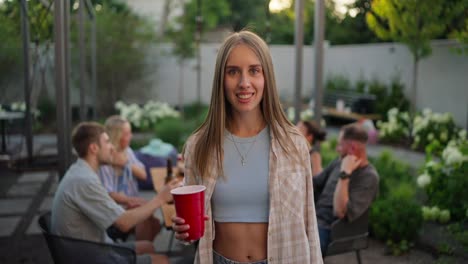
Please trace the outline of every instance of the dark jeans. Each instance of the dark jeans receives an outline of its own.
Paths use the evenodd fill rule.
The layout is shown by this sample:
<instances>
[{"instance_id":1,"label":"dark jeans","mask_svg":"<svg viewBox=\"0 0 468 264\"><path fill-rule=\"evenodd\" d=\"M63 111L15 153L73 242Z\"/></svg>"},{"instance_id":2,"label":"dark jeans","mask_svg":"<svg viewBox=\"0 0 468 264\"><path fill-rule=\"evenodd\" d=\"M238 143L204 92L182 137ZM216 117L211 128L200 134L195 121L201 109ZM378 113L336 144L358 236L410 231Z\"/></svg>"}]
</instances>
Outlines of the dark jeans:
<instances>
[{"instance_id":1,"label":"dark jeans","mask_svg":"<svg viewBox=\"0 0 468 264\"><path fill-rule=\"evenodd\" d=\"M319 226L318 228L319 232L320 245L323 258L325 256L327 249L328 246L330 242L330 229L328 228L324 228Z\"/></svg>"}]
</instances>

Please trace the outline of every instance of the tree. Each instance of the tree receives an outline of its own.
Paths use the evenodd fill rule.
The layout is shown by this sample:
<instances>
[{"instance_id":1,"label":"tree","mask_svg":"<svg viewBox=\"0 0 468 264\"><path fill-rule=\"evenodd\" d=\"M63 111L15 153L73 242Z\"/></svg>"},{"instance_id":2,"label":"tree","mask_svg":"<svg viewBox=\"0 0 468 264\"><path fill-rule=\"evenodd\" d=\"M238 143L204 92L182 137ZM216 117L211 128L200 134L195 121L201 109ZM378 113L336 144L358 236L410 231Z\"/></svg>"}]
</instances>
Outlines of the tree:
<instances>
[{"instance_id":1,"label":"tree","mask_svg":"<svg viewBox=\"0 0 468 264\"><path fill-rule=\"evenodd\" d=\"M467 54L468 56L468 18L466 18L464 26L457 30L454 30L451 34L451 36L455 38L461 45L461 47L457 48L456 51L463 54Z\"/></svg>"},{"instance_id":2,"label":"tree","mask_svg":"<svg viewBox=\"0 0 468 264\"><path fill-rule=\"evenodd\" d=\"M6 87L11 83L23 77L22 64L21 60L23 55L21 28L21 22L20 1L4 1L0 3L0 34L1 38L0 45L0 86ZM50 10L51 6L51 2L45 1L28 1L28 20L30 32L30 41L35 44L31 46L31 65L37 66L40 59L48 53L52 37L52 22L53 18ZM23 89L14 89L13 95L11 89L2 89L1 98L8 98L17 100L22 97ZM43 62L37 69L42 76L46 67ZM37 84L40 91L41 87L41 82L44 79L32 83L33 89ZM31 99L35 104L35 98ZM33 75L38 72L33 71Z\"/></svg>"},{"instance_id":3,"label":"tree","mask_svg":"<svg viewBox=\"0 0 468 264\"><path fill-rule=\"evenodd\" d=\"M334 21L328 21L327 28L328 33L327 38L331 44L347 44L370 43L381 42L374 32L370 30L366 22L366 15L370 10L372 0L356 0L355 2L349 5L347 13L341 18L335 15L329 18Z\"/></svg>"},{"instance_id":4,"label":"tree","mask_svg":"<svg viewBox=\"0 0 468 264\"><path fill-rule=\"evenodd\" d=\"M221 24L221 19L227 16L229 11L228 4L225 0L213 1L200 1L200 7L198 4L197 0L192 0L184 4L184 13L178 17L169 25L166 33L167 39L173 43L172 53L177 57L180 68L179 97L179 106L182 111L183 91L183 74L184 64L186 60L195 56L196 52L196 44L197 24L198 8L201 8L200 12L202 16L201 26L200 31L212 30ZM198 94L198 98L201 98L201 94Z\"/></svg>"},{"instance_id":5,"label":"tree","mask_svg":"<svg viewBox=\"0 0 468 264\"><path fill-rule=\"evenodd\" d=\"M129 8L121 6L119 10L105 3L103 3L102 7L96 15L97 44L97 51L98 103L100 114L107 115L114 111L114 104L117 100L121 100L126 91L132 83L144 80L148 64L146 59L151 46L156 43L156 32L150 22L142 18L131 12Z\"/></svg>"},{"instance_id":6,"label":"tree","mask_svg":"<svg viewBox=\"0 0 468 264\"><path fill-rule=\"evenodd\" d=\"M466 0L447 1L441 0L373 0L371 6L371 11L366 14L366 20L371 30L375 32L378 37L387 40L391 40L404 43L413 55L413 79L411 91L411 108L414 113L416 107L417 93L418 64L421 59L431 55L430 41L442 35L451 21L463 11L463 3Z\"/></svg>"},{"instance_id":7,"label":"tree","mask_svg":"<svg viewBox=\"0 0 468 264\"><path fill-rule=\"evenodd\" d=\"M5 87L10 80L12 75L14 76L16 72L20 72L20 54L22 53L21 46L21 39L18 33L17 29L20 25L16 25L15 21L6 16L2 14L0 17L0 36L2 37L2 41L0 41L0 87ZM2 88L2 94L1 92L0 97L7 98L7 90ZM6 102L0 102L1 104Z\"/></svg>"}]
</instances>

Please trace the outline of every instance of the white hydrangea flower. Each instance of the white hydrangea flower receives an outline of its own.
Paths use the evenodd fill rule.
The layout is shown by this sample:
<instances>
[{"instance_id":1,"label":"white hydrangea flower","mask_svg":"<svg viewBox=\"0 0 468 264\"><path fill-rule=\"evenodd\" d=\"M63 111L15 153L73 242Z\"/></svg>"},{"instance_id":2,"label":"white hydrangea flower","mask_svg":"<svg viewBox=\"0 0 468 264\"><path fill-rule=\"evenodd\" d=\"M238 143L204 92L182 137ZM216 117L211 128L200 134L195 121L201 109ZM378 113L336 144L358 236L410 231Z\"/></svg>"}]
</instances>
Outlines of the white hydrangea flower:
<instances>
[{"instance_id":1,"label":"white hydrangea flower","mask_svg":"<svg viewBox=\"0 0 468 264\"><path fill-rule=\"evenodd\" d=\"M120 101L117 101L114 105L114 106L117 110L121 110L122 108L126 107L125 103L123 103L123 102L119 100Z\"/></svg>"},{"instance_id":2,"label":"white hydrangea flower","mask_svg":"<svg viewBox=\"0 0 468 264\"><path fill-rule=\"evenodd\" d=\"M432 114L432 110L428 108L424 108L423 111L423 115L426 116L430 116Z\"/></svg>"},{"instance_id":3,"label":"white hydrangea flower","mask_svg":"<svg viewBox=\"0 0 468 264\"><path fill-rule=\"evenodd\" d=\"M423 174L417 177L417 183L420 188L424 188L428 185L429 185L431 181L431 177L426 173Z\"/></svg>"},{"instance_id":4,"label":"white hydrangea flower","mask_svg":"<svg viewBox=\"0 0 468 264\"><path fill-rule=\"evenodd\" d=\"M393 117L397 118L395 117L397 116L399 111L398 110L398 109L394 107L395 108L391 108L388 112L388 115L389 119Z\"/></svg>"},{"instance_id":5,"label":"white hydrangea flower","mask_svg":"<svg viewBox=\"0 0 468 264\"><path fill-rule=\"evenodd\" d=\"M449 123L452 119L452 117L451 113L445 112L447 113L444 113L442 118L445 123Z\"/></svg>"},{"instance_id":6,"label":"white hydrangea flower","mask_svg":"<svg viewBox=\"0 0 468 264\"><path fill-rule=\"evenodd\" d=\"M432 160L428 161L425 165L426 168L431 168L437 165L438 163Z\"/></svg>"},{"instance_id":7,"label":"white hydrangea flower","mask_svg":"<svg viewBox=\"0 0 468 264\"><path fill-rule=\"evenodd\" d=\"M302 112L301 113L301 120L311 120L313 117L314 116L314 112L310 109L307 109Z\"/></svg>"},{"instance_id":8,"label":"white hydrangea flower","mask_svg":"<svg viewBox=\"0 0 468 264\"><path fill-rule=\"evenodd\" d=\"M434 139L434 134L433 133L429 133L427 137L427 140L430 141Z\"/></svg>"},{"instance_id":9,"label":"white hydrangea flower","mask_svg":"<svg viewBox=\"0 0 468 264\"><path fill-rule=\"evenodd\" d=\"M439 123L440 123L444 122L444 118L443 118L442 114L438 113L434 113L431 118L434 122Z\"/></svg>"},{"instance_id":10,"label":"white hydrangea flower","mask_svg":"<svg viewBox=\"0 0 468 264\"><path fill-rule=\"evenodd\" d=\"M402 113L401 114L401 118L405 121L409 121L410 120L410 116L409 116L408 112L404 112Z\"/></svg>"},{"instance_id":11,"label":"white hydrangea flower","mask_svg":"<svg viewBox=\"0 0 468 264\"><path fill-rule=\"evenodd\" d=\"M295 119L295 109L293 107L289 107L287 110L287 115L289 120L292 121Z\"/></svg>"},{"instance_id":12,"label":"white hydrangea flower","mask_svg":"<svg viewBox=\"0 0 468 264\"><path fill-rule=\"evenodd\" d=\"M442 156L445 161L447 165L451 165L460 163L467 159L468 158L463 156L463 155L457 147L453 146L447 146L443 151Z\"/></svg>"},{"instance_id":13,"label":"white hydrangea flower","mask_svg":"<svg viewBox=\"0 0 468 264\"><path fill-rule=\"evenodd\" d=\"M459 138L464 140L465 138L466 140L467 134L467 130L463 129L462 129L458 132L458 136Z\"/></svg>"},{"instance_id":14,"label":"white hydrangea flower","mask_svg":"<svg viewBox=\"0 0 468 264\"><path fill-rule=\"evenodd\" d=\"M447 141L448 137L448 134L446 130L444 130L440 135L440 140L443 142Z\"/></svg>"}]
</instances>

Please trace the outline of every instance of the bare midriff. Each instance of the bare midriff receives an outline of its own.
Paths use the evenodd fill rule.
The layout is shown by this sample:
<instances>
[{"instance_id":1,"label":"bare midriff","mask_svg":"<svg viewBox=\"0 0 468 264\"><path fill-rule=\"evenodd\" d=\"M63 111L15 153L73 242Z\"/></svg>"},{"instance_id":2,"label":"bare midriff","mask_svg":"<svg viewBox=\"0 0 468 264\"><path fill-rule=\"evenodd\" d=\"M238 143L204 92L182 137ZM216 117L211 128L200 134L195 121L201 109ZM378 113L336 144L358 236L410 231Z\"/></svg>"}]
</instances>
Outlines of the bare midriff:
<instances>
[{"instance_id":1,"label":"bare midriff","mask_svg":"<svg viewBox=\"0 0 468 264\"><path fill-rule=\"evenodd\" d=\"M215 239L213 242L213 247L216 252L229 259L240 262L251 262L265 260L267 257L267 243L268 223L227 223L215 222Z\"/></svg>"}]
</instances>

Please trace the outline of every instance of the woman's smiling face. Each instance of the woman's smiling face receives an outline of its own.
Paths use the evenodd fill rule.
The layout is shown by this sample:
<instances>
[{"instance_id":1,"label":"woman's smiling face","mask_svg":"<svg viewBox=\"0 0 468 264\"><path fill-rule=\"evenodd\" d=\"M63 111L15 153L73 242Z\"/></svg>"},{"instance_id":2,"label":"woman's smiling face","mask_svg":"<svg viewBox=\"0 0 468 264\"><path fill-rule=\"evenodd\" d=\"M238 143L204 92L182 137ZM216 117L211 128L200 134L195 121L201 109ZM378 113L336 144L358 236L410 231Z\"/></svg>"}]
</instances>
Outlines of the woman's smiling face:
<instances>
[{"instance_id":1,"label":"woman's smiling face","mask_svg":"<svg viewBox=\"0 0 468 264\"><path fill-rule=\"evenodd\" d=\"M262 66L259 59L251 48L244 44L240 44L233 48L227 60L224 75L224 86L226 99L232 107L233 114L243 114L253 112L261 112L260 107L260 103L263 97L265 82Z\"/></svg>"}]
</instances>

